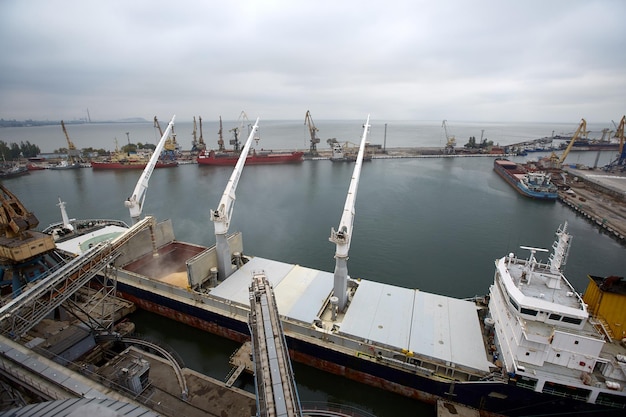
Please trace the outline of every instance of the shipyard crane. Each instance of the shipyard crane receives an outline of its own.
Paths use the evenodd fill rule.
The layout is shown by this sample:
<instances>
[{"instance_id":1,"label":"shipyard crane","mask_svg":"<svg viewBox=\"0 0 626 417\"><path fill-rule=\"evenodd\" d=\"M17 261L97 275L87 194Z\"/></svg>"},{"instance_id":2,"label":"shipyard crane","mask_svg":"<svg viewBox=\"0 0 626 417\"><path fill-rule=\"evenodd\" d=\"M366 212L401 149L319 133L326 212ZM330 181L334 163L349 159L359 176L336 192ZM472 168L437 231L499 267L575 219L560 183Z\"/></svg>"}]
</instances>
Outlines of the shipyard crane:
<instances>
[{"instance_id":1,"label":"shipyard crane","mask_svg":"<svg viewBox=\"0 0 626 417\"><path fill-rule=\"evenodd\" d=\"M456 145L456 141L455 136L451 136L448 134L447 125L447 120L443 120L442 125L447 141L445 148L445 153L448 154L453 154L454 152L454 148Z\"/></svg>"},{"instance_id":2,"label":"shipyard crane","mask_svg":"<svg viewBox=\"0 0 626 417\"><path fill-rule=\"evenodd\" d=\"M150 159L138 181L132 195L125 201L125 205L129 210L133 223L137 223L141 215L148 185L149 180L163 148L166 140L170 132L173 128L175 119L175 114L171 120L166 130L162 135L160 140Z\"/></svg>"},{"instance_id":3,"label":"shipyard crane","mask_svg":"<svg viewBox=\"0 0 626 417\"><path fill-rule=\"evenodd\" d=\"M218 267L218 277L224 279L230 276L233 271L230 248L227 239L227 235L233 211L234 203L236 198L235 193L244 165L250 149L252 140L258 128L259 117L256 121L242 150L216 210L211 210L211 220L214 224L216 239L216 247Z\"/></svg>"},{"instance_id":4,"label":"shipyard crane","mask_svg":"<svg viewBox=\"0 0 626 417\"><path fill-rule=\"evenodd\" d=\"M169 155L173 159L175 156L177 150L179 150L179 147L176 141L176 136L174 132L174 128L172 125L171 135L170 139L169 134L164 144L163 148ZM156 116L154 118L154 125L158 130L161 138L163 135L162 131L159 123Z\"/></svg>"},{"instance_id":5,"label":"shipyard crane","mask_svg":"<svg viewBox=\"0 0 626 417\"><path fill-rule=\"evenodd\" d=\"M549 168L557 169L561 168L563 163L567 157L577 139L583 134L587 134L586 127L586 120L583 118L576 131L572 137L568 145L560 157L553 151L549 158Z\"/></svg>"},{"instance_id":6,"label":"shipyard crane","mask_svg":"<svg viewBox=\"0 0 626 417\"><path fill-rule=\"evenodd\" d=\"M245 112L243 110L237 120L241 123L237 126L228 131L233 132L234 139L231 139L229 143L232 145L235 152L239 152L240 148L240 144L239 137L244 126L244 122L249 120Z\"/></svg>"},{"instance_id":7,"label":"shipyard crane","mask_svg":"<svg viewBox=\"0 0 626 417\"><path fill-rule=\"evenodd\" d=\"M80 154L79 152L71 140L68 133L63 120L61 120L61 125L68 144L68 157L70 164L74 165L78 163L80 161L76 160L79 159Z\"/></svg>"},{"instance_id":8,"label":"shipyard crane","mask_svg":"<svg viewBox=\"0 0 626 417\"><path fill-rule=\"evenodd\" d=\"M334 287L333 296L330 301L336 305L339 311L343 311L347 302L347 287L348 275L347 266L348 254L351 242L352 230L355 212L355 204L361 170L365 149L365 145L370 126L368 114L367 120L363 127L363 133L357 158L339 226L337 230L332 228L329 240L337 245L335 254L336 264L334 272Z\"/></svg>"},{"instance_id":9,"label":"shipyard crane","mask_svg":"<svg viewBox=\"0 0 626 417\"><path fill-rule=\"evenodd\" d=\"M310 142L310 150L309 152L311 156L318 156L316 145L320 143L320 139L316 135L317 129L313 121L309 110L307 110L304 123L308 126L308 129L311 137Z\"/></svg>"},{"instance_id":10,"label":"shipyard crane","mask_svg":"<svg viewBox=\"0 0 626 417\"><path fill-rule=\"evenodd\" d=\"M218 149L219 151L223 151L225 150L223 138L223 133L222 120L220 115L219 118L219 122L218 141Z\"/></svg>"},{"instance_id":11,"label":"shipyard crane","mask_svg":"<svg viewBox=\"0 0 626 417\"><path fill-rule=\"evenodd\" d=\"M199 121L200 135L198 141L198 148L201 152L202 151L206 149L206 145L203 138L202 121L202 119L199 115Z\"/></svg>"},{"instance_id":12,"label":"shipyard crane","mask_svg":"<svg viewBox=\"0 0 626 417\"><path fill-rule=\"evenodd\" d=\"M626 121L626 116L623 116L618 127L617 128L614 137L619 139L619 145L617 158L604 168L609 171L619 166L626 166L626 149L624 145L625 139L625 133L624 133Z\"/></svg>"},{"instance_id":13,"label":"shipyard crane","mask_svg":"<svg viewBox=\"0 0 626 417\"><path fill-rule=\"evenodd\" d=\"M197 133L197 125L195 115L193 118L192 143L192 146L191 151L194 152L198 150Z\"/></svg>"}]
</instances>

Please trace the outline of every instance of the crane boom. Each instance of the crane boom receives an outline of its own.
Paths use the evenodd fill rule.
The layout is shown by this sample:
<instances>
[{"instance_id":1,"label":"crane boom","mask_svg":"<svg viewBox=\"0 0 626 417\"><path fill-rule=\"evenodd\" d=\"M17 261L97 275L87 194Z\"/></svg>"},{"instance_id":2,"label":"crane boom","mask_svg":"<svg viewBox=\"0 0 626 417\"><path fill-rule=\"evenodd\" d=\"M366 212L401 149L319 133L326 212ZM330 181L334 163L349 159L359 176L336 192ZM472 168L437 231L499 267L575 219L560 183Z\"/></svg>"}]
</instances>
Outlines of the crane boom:
<instances>
[{"instance_id":1,"label":"crane boom","mask_svg":"<svg viewBox=\"0 0 626 417\"><path fill-rule=\"evenodd\" d=\"M69 159L72 164L76 162L75 157L77 156L78 152L75 146L71 140L68 133L63 120L61 120L61 125L68 144L68 157Z\"/></svg>"},{"instance_id":2,"label":"crane boom","mask_svg":"<svg viewBox=\"0 0 626 417\"><path fill-rule=\"evenodd\" d=\"M211 220L214 224L216 239L216 248L218 260L218 277L226 278L232 274L231 254L226 237L232 216L234 204L236 197L235 192L247 158L252 141L258 128L259 118L257 118L253 127L245 144L229 180L216 210L211 210Z\"/></svg>"},{"instance_id":3,"label":"crane boom","mask_svg":"<svg viewBox=\"0 0 626 417\"><path fill-rule=\"evenodd\" d=\"M336 264L334 274L334 296L338 298L338 306L340 310L343 310L347 301L347 261L351 240L352 230L355 212L355 204L367 136L370 128L369 121L370 116L368 115L367 120L363 127L363 133L357 158L339 226L337 230L332 228L329 240L337 245L335 254Z\"/></svg>"},{"instance_id":4,"label":"crane boom","mask_svg":"<svg viewBox=\"0 0 626 417\"><path fill-rule=\"evenodd\" d=\"M565 160L572 148L575 142L580 136L586 132L586 120L583 118L572 138L561 156L558 160L559 168L560 168L562 164Z\"/></svg>"},{"instance_id":5,"label":"crane boom","mask_svg":"<svg viewBox=\"0 0 626 417\"><path fill-rule=\"evenodd\" d=\"M174 125L175 115L174 115L169 123L149 161L141 175L131 196L125 201L125 205L129 210L133 223L137 223L141 215L148 185L151 176L162 151L169 134Z\"/></svg>"}]
</instances>

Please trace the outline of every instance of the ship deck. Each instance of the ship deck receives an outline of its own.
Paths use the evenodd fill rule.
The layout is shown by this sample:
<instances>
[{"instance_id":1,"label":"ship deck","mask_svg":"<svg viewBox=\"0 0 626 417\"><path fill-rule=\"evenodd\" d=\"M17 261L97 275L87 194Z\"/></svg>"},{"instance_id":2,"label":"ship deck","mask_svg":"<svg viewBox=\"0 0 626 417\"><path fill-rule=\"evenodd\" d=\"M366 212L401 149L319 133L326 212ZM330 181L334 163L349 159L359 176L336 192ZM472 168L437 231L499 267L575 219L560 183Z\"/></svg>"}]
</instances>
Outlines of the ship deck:
<instances>
[{"instance_id":1,"label":"ship deck","mask_svg":"<svg viewBox=\"0 0 626 417\"><path fill-rule=\"evenodd\" d=\"M406 351L447 363L451 363L487 373L493 365L488 361L475 304L471 302L376 282L360 281L346 312L339 315L335 324L339 330L339 334L360 342L376 344L398 352ZM253 273L263 271L273 287L281 317L293 322L297 322L312 328L314 323L320 321L333 290L333 274L294 264L285 263L259 257L255 257L210 291L210 295L226 302L249 307L249 287Z\"/></svg>"}]
</instances>

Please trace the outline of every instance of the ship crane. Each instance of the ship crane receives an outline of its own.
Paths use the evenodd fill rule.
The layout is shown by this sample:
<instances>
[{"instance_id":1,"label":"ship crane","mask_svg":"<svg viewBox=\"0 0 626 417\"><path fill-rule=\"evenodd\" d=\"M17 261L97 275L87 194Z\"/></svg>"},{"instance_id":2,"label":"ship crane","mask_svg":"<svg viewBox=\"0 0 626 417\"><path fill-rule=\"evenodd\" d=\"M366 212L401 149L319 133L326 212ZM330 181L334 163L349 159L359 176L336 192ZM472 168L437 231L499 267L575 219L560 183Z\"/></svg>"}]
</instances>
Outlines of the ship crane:
<instances>
[{"instance_id":1,"label":"ship crane","mask_svg":"<svg viewBox=\"0 0 626 417\"><path fill-rule=\"evenodd\" d=\"M134 224L138 222L142 213L143 205L145 199L149 181L168 136L174 125L175 116L174 114L166 130L162 135L160 140L157 146L137 183L132 195L125 201L125 206L129 208L130 214Z\"/></svg>"},{"instance_id":2,"label":"ship crane","mask_svg":"<svg viewBox=\"0 0 626 417\"><path fill-rule=\"evenodd\" d=\"M334 295L331 299L331 302L336 305L339 311L344 311L347 301L347 284L348 278L347 263L352 234L352 230L355 212L355 204L361 170L365 149L365 145L370 126L368 114L367 120L363 127L363 133L357 158L339 226L337 230L332 228L329 240L337 245L335 254L336 264L334 272Z\"/></svg>"},{"instance_id":3,"label":"ship crane","mask_svg":"<svg viewBox=\"0 0 626 417\"><path fill-rule=\"evenodd\" d=\"M248 155L252 140L258 128L259 117L256 121L242 150L216 210L211 210L211 220L214 224L216 239L216 247L218 267L218 277L224 279L230 276L233 271L232 258L229 245L227 241L227 235L233 211L234 204L236 197L235 192Z\"/></svg>"},{"instance_id":4,"label":"ship crane","mask_svg":"<svg viewBox=\"0 0 626 417\"><path fill-rule=\"evenodd\" d=\"M61 120L61 125L68 144L68 157L70 164L74 165L78 163L79 156L79 152L71 140L68 133L63 120Z\"/></svg>"},{"instance_id":5,"label":"ship crane","mask_svg":"<svg viewBox=\"0 0 626 417\"><path fill-rule=\"evenodd\" d=\"M305 123L308 127L309 132L311 137L310 142L310 148L309 152L311 156L318 156L317 145L320 141L320 139L316 137L316 133L319 129L316 128L311 116L310 111L307 110L305 117Z\"/></svg>"}]
</instances>

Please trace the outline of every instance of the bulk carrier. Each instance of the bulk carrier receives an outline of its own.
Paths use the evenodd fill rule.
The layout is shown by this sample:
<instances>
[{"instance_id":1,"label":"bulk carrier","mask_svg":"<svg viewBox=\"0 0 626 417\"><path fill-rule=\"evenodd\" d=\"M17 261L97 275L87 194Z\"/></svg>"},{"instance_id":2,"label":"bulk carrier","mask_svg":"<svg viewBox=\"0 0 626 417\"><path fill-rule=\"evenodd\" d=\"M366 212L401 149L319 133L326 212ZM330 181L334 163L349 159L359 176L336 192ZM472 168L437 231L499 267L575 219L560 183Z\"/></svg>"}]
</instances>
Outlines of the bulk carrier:
<instances>
[{"instance_id":1,"label":"bulk carrier","mask_svg":"<svg viewBox=\"0 0 626 417\"><path fill-rule=\"evenodd\" d=\"M618 326L610 333L611 324L623 322L623 309L609 314L597 294L613 289L611 295L625 297L624 282L614 278L609 287L596 278L589 283L595 285L594 316L587 307L593 303L579 296L562 273L571 239L566 225L558 229L550 256L547 249L522 246L525 258L511 253L496 260L494 279L488 295L481 299L463 300L386 284L383 276L376 280L351 279L347 269L357 191L369 123L368 116L339 227L331 231L330 239L336 246L334 273L245 254L242 233L228 233L235 193L258 121L252 130L216 210L210 212L215 227L216 245L208 247L177 241L169 219L131 239L111 270L117 276L118 294L136 303L139 307L237 341L248 341L249 287L253 274L262 271L273 286L291 358L321 369L429 403L442 398L479 409L482 415L526 416L542 414L580 415L593 412L599 415L624 415L626 404L626 352ZM80 255L85 248L85 237L57 241L57 246L67 254ZM147 188L147 178L143 176L127 205L134 220L138 218L135 201L143 202L140 184ZM549 256L541 261L539 255Z\"/></svg>"}]
</instances>

